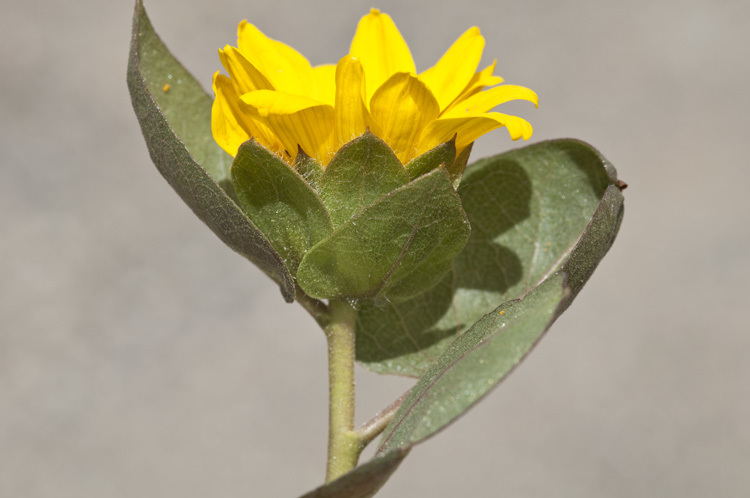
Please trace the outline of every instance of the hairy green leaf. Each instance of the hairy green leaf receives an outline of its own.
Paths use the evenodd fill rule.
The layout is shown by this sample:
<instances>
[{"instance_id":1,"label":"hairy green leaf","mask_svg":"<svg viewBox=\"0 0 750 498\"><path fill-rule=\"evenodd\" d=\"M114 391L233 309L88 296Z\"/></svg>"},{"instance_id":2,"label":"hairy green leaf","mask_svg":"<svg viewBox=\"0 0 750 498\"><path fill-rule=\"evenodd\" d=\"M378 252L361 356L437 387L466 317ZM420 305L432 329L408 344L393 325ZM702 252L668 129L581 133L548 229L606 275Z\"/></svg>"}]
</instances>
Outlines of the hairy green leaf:
<instances>
[{"instance_id":1,"label":"hairy green leaf","mask_svg":"<svg viewBox=\"0 0 750 498\"><path fill-rule=\"evenodd\" d=\"M231 197L233 193L229 179L229 166L231 159L214 143L210 128L211 100L196 81L170 53L156 34L146 14L141 0L136 0L127 77L131 99L152 159L159 171L193 212L227 245L251 261L278 283L287 302L294 301L295 289L293 280L281 258L261 232L243 213Z\"/></svg>"},{"instance_id":2,"label":"hairy green leaf","mask_svg":"<svg viewBox=\"0 0 750 498\"><path fill-rule=\"evenodd\" d=\"M528 355L552 324L569 305L591 275L611 245L621 223L623 212L623 197L617 185L610 185L606 189L598 206L585 230L567 259L557 272L533 288L521 298L507 302L481 318L467 331L456 339L425 373L409 393L384 433L379 454L386 454L396 448L406 449L430 436L460 416L502 380ZM615 178L613 169L606 165L611 179Z\"/></svg>"},{"instance_id":3,"label":"hairy green leaf","mask_svg":"<svg viewBox=\"0 0 750 498\"><path fill-rule=\"evenodd\" d=\"M568 291L563 285L564 275L558 275L541 284L522 299L508 302L481 318L465 333L458 337L427 371L407 396L391 422L384 432L379 452L384 454L395 448L407 448L427 437L448 424L481 398L517 365L536 343L551 323L558 307Z\"/></svg>"}]
</instances>

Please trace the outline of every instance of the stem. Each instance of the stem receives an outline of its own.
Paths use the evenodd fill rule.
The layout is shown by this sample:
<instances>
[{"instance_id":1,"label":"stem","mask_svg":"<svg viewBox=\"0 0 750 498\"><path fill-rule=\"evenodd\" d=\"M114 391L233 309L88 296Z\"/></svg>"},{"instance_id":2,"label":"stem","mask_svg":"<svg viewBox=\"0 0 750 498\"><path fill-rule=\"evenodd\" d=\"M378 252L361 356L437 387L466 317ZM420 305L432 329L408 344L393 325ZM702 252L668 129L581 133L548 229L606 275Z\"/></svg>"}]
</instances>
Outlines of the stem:
<instances>
[{"instance_id":1,"label":"stem","mask_svg":"<svg viewBox=\"0 0 750 498\"><path fill-rule=\"evenodd\" d=\"M354 430L355 401L354 378L355 346L355 330L357 311L344 301L331 301L329 307L330 321L325 328L328 344L329 382L329 434L326 482L332 481L356 467L363 446L360 444L358 435Z\"/></svg>"}]
</instances>

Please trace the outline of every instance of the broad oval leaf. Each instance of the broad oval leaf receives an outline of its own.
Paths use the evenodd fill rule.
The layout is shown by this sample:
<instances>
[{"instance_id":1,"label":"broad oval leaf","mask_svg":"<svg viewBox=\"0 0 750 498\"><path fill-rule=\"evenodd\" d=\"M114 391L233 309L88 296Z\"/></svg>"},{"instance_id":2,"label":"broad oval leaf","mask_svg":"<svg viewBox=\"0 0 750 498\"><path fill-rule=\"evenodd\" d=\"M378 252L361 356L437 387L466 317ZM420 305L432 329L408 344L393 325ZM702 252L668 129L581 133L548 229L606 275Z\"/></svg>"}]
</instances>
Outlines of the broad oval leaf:
<instances>
[{"instance_id":1,"label":"broad oval leaf","mask_svg":"<svg viewBox=\"0 0 750 498\"><path fill-rule=\"evenodd\" d=\"M617 186L611 185L605 190L598 208L570 256L559 271L536 286L521 298L505 303L480 319L466 332L457 338L424 374L407 396L384 433L378 454L385 454L396 449L407 449L438 431L460 416L496 386L527 356L560 314L566 309L583 286L611 245L621 223L623 212L623 198Z\"/></svg>"},{"instance_id":2,"label":"broad oval leaf","mask_svg":"<svg viewBox=\"0 0 750 498\"><path fill-rule=\"evenodd\" d=\"M481 317L502 303L522 296L565 263L608 191L617 182L615 169L591 146L577 140L556 140L532 145L482 160L467 168L458 191L472 228L470 239L463 251L455 258L452 272L431 290L403 303L364 305L360 311L357 332L357 358L365 366L379 373L420 376L454 339ZM595 266L611 244L610 239L598 246L580 249L576 257L585 259ZM617 228L605 223L602 228L613 237ZM581 286L590 273L583 271L585 278L579 278ZM571 277L579 271L570 267Z\"/></svg>"},{"instance_id":3,"label":"broad oval leaf","mask_svg":"<svg viewBox=\"0 0 750 498\"><path fill-rule=\"evenodd\" d=\"M154 31L141 0L136 0L127 79L133 105L152 159L158 170L188 206L225 244L251 261L279 284L282 294L287 302L294 301L295 289L293 279L280 256L260 231L243 213L231 197L233 193L229 179L230 157L214 143L210 128L211 100L197 82L171 54Z\"/></svg>"},{"instance_id":4,"label":"broad oval leaf","mask_svg":"<svg viewBox=\"0 0 750 498\"><path fill-rule=\"evenodd\" d=\"M309 296L320 299L361 299L374 300L380 298L393 301L406 299L433 286L449 268L452 259L466 243L470 229L458 197L453 189L448 173L441 168L425 175L382 197L337 228L331 236L321 241L305 255L297 273L298 284Z\"/></svg>"}]
</instances>

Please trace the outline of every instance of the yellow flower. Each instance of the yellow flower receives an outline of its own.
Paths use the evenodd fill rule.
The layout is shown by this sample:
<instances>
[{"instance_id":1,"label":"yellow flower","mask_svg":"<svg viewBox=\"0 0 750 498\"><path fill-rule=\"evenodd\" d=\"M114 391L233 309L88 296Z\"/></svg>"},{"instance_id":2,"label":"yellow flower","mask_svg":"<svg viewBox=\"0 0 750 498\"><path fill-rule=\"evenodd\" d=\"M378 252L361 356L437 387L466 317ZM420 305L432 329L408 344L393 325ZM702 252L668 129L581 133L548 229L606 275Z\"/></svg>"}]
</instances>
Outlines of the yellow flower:
<instances>
[{"instance_id":1,"label":"yellow flower","mask_svg":"<svg viewBox=\"0 0 750 498\"><path fill-rule=\"evenodd\" d=\"M215 73L212 86L216 96L212 111L212 132L217 143L230 154L235 156L241 143L252 138L291 163L300 149L323 165L327 164L341 146L364 133L367 128L389 145L403 164L455 136L458 153L486 132L505 125L513 140L530 138L532 126L520 117L489 111L507 101L521 99L538 104L536 93L526 88L514 85L497 85L504 80L493 74L496 62L477 72L485 42L478 28L472 27L462 34L434 66L418 74L408 47L389 15L374 9L360 20L348 54L335 65L311 66L307 59L291 47L267 37L246 20L239 24L237 48L228 45L218 52L229 77Z\"/></svg>"}]
</instances>

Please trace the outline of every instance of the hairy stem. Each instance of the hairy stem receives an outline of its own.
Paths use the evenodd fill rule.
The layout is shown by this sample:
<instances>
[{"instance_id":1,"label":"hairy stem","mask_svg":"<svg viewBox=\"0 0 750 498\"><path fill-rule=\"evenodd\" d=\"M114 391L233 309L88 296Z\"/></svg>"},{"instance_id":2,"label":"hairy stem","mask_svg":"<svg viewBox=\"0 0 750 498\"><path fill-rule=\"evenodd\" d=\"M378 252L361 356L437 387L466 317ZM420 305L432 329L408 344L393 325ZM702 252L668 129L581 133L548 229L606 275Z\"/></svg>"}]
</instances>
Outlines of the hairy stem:
<instances>
[{"instance_id":1,"label":"hairy stem","mask_svg":"<svg viewBox=\"0 0 750 498\"><path fill-rule=\"evenodd\" d=\"M329 306L329 322L325 328L328 345L329 385L329 432L326 482L332 481L356 467L362 448L358 434L354 430L355 401L354 378L355 348L355 330L357 311L344 301L332 301Z\"/></svg>"}]
</instances>

